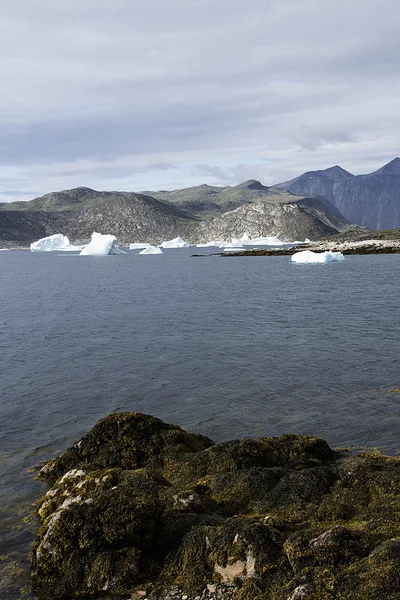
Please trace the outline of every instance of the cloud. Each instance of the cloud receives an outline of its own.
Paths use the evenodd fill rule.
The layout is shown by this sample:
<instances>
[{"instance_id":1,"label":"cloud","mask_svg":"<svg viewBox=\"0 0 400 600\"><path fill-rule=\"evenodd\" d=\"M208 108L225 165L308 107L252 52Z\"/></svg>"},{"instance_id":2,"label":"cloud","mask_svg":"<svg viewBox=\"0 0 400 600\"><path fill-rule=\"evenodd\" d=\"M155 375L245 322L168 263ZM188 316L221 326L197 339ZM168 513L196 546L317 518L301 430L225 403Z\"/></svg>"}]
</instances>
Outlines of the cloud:
<instances>
[{"instance_id":1,"label":"cloud","mask_svg":"<svg viewBox=\"0 0 400 600\"><path fill-rule=\"evenodd\" d=\"M244 4L238 0L115 0L112 4L102 0L16 1L3 7L0 28L0 72L3 90L0 99L0 175L12 183L3 186L2 199L14 199L34 191L39 194L71 185L138 189L189 185L213 181L225 185L249 178L270 182L288 179L308 169L323 168L338 163L354 173L375 169L399 153L400 126L398 119L400 52L396 0L359 0L322 3L315 0L249 0Z\"/></svg>"}]
</instances>

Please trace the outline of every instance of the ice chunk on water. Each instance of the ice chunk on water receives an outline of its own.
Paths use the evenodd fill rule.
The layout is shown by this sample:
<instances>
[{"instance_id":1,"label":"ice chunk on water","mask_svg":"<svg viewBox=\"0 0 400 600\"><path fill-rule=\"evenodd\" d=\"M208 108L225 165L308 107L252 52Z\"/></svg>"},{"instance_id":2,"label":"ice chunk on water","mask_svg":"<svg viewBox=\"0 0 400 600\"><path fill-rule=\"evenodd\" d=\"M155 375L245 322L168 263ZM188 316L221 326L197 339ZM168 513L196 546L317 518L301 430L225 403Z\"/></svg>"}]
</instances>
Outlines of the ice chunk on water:
<instances>
[{"instance_id":1,"label":"ice chunk on water","mask_svg":"<svg viewBox=\"0 0 400 600\"><path fill-rule=\"evenodd\" d=\"M115 243L117 238L113 235L105 234L94 232L92 234L90 243L86 245L80 253L80 255L93 255L100 256L120 254L127 254L119 248Z\"/></svg>"},{"instance_id":2,"label":"ice chunk on water","mask_svg":"<svg viewBox=\"0 0 400 600\"><path fill-rule=\"evenodd\" d=\"M161 248L179 248L190 247L190 244L182 239L182 238L178 236L178 237L171 240L162 242L160 245Z\"/></svg>"},{"instance_id":3,"label":"ice chunk on water","mask_svg":"<svg viewBox=\"0 0 400 600\"><path fill-rule=\"evenodd\" d=\"M160 247L156 247L151 245L148 245L145 249L141 250L139 254L144 255L148 255L163 254L163 253Z\"/></svg>"},{"instance_id":4,"label":"ice chunk on water","mask_svg":"<svg viewBox=\"0 0 400 600\"><path fill-rule=\"evenodd\" d=\"M224 249L234 248L238 248L243 249L243 246L241 242L237 239L232 239L232 241L230 242L225 242L224 245Z\"/></svg>"},{"instance_id":5,"label":"ice chunk on water","mask_svg":"<svg viewBox=\"0 0 400 600\"><path fill-rule=\"evenodd\" d=\"M253 245L262 246L282 246L284 243L279 238L274 236L269 236L271 237L262 237L254 238L250 240L249 244Z\"/></svg>"},{"instance_id":6,"label":"ice chunk on water","mask_svg":"<svg viewBox=\"0 0 400 600\"><path fill-rule=\"evenodd\" d=\"M139 250L147 248L150 244L148 243L132 243L129 245L129 249L132 250L138 249Z\"/></svg>"},{"instance_id":7,"label":"ice chunk on water","mask_svg":"<svg viewBox=\"0 0 400 600\"><path fill-rule=\"evenodd\" d=\"M49 236L42 238L35 242L30 245L30 250L33 252L40 252L63 251L77 251L82 250L83 246L77 246L71 245L68 237L62 234L54 234Z\"/></svg>"},{"instance_id":8,"label":"ice chunk on water","mask_svg":"<svg viewBox=\"0 0 400 600\"><path fill-rule=\"evenodd\" d=\"M241 252L242 252L245 250L243 246L237 246L234 245L226 247L221 251L228 253Z\"/></svg>"},{"instance_id":9,"label":"ice chunk on water","mask_svg":"<svg viewBox=\"0 0 400 600\"><path fill-rule=\"evenodd\" d=\"M307 250L295 253L291 256L291 261L297 263L310 264L334 262L341 262L345 260L343 253L339 252L326 251L322 253L317 253Z\"/></svg>"}]
</instances>

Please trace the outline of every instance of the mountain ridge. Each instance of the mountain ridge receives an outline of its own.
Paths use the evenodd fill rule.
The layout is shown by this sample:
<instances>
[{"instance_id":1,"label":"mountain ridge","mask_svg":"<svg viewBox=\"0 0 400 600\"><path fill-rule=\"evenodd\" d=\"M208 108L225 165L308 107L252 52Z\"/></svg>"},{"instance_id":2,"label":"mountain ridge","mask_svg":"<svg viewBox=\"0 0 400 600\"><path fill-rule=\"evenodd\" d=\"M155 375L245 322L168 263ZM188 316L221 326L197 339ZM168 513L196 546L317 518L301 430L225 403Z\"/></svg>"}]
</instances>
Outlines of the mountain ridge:
<instances>
[{"instance_id":1,"label":"mountain ridge","mask_svg":"<svg viewBox=\"0 0 400 600\"><path fill-rule=\"evenodd\" d=\"M183 189L184 198L174 198L175 202L133 192L105 192L82 187L50 193L27 202L0 204L0 241L9 245L13 243L27 245L41 237L57 233L64 233L75 243L86 243L93 231L114 234L120 243L141 242L158 243L181 235L193 243L206 242L216 238L225 239L239 237L246 231L253 237L276 235L286 241L313 236L328 236L351 229L352 225L335 209L328 210L318 199L297 197L285 191L266 187L253 179L238 186L207 189L207 194L211 193L214 199L213 203L216 208L211 214L200 216L192 209L203 200L204 186ZM191 213L181 207L185 204L191 208ZM172 192L160 192L163 197Z\"/></svg>"},{"instance_id":2,"label":"mountain ridge","mask_svg":"<svg viewBox=\"0 0 400 600\"><path fill-rule=\"evenodd\" d=\"M400 227L400 158L396 157L374 172L360 175L354 175L337 166L320 171L306 172L291 180L276 185L280 189L288 191L294 194L318 197L327 205L326 200L333 204L348 220L361 226L376 230L387 229L392 229ZM343 172L349 175L344 177Z\"/></svg>"}]
</instances>

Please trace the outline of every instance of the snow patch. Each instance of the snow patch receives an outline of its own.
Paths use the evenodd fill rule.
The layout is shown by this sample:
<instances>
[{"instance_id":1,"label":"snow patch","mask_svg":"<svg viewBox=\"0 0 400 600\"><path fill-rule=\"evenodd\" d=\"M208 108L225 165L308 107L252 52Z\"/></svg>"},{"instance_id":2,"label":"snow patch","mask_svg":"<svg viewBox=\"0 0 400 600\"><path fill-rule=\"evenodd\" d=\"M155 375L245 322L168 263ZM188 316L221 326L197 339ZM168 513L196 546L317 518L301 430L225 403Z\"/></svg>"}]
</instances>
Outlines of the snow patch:
<instances>
[{"instance_id":1,"label":"snow patch","mask_svg":"<svg viewBox=\"0 0 400 600\"><path fill-rule=\"evenodd\" d=\"M292 262L304 264L319 264L331 262L341 262L345 260L343 253L339 252L326 251L322 253L318 253L307 250L299 252L292 255L291 260Z\"/></svg>"}]
</instances>

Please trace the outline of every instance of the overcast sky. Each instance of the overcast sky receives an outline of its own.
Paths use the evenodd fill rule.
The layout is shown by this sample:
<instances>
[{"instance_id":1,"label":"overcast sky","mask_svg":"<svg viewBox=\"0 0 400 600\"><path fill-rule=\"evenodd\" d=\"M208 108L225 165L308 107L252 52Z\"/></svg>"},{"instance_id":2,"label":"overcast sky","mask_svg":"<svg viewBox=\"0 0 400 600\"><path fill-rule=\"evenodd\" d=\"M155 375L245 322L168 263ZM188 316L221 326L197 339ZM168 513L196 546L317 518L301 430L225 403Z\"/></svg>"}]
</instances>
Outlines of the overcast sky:
<instances>
[{"instance_id":1,"label":"overcast sky","mask_svg":"<svg viewBox=\"0 0 400 600\"><path fill-rule=\"evenodd\" d=\"M355 174L373 171L400 154L400 6L398 0L241 0L32 0L5 0L0 15L0 200L27 199L55 190L81 186L116 190L171 189L199 184L232 185L254 177L269 185L292 178L307 170L339 165Z\"/></svg>"}]
</instances>

